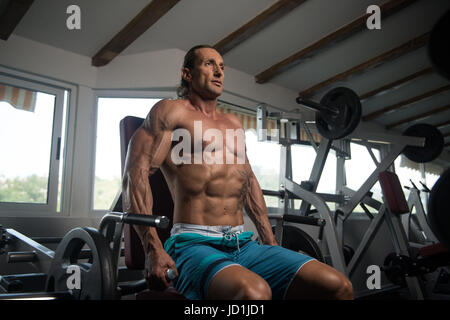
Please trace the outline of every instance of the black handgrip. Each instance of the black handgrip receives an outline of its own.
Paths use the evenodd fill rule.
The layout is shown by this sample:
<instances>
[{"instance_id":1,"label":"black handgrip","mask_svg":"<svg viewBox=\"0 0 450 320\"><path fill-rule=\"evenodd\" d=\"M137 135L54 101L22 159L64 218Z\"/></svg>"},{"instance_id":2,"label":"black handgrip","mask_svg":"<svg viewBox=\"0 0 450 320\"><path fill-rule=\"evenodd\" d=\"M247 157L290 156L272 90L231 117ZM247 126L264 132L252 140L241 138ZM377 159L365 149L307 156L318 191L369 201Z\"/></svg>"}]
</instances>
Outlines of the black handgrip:
<instances>
[{"instance_id":1,"label":"black handgrip","mask_svg":"<svg viewBox=\"0 0 450 320\"><path fill-rule=\"evenodd\" d=\"M123 222L128 224L139 225L143 225L155 227L162 229L168 228L170 220L165 216L157 216L145 214L126 213L123 217Z\"/></svg>"},{"instance_id":2,"label":"black handgrip","mask_svg":"<svg viewBox=\"0 0 450 320\"><path fill-rule=\"evenodd\" d=\"M284 198L284 191L277 191L262 189L262 191L263 195L270 196L275 196L280 198Z\"/></svg>"},{"instance_id":3,"label":"black handgrip","mask_svg":"<svg viewBox=\"0 0 450 320\"><path fill-rule=\"evenodd\" d=\"M287 222L291 222L304 224L308 225L321 226L325 225L325 220L320 218L310 217L306 216L292 215L287 214L283 215L283 220Z\"/></svg>"}]
</instances>

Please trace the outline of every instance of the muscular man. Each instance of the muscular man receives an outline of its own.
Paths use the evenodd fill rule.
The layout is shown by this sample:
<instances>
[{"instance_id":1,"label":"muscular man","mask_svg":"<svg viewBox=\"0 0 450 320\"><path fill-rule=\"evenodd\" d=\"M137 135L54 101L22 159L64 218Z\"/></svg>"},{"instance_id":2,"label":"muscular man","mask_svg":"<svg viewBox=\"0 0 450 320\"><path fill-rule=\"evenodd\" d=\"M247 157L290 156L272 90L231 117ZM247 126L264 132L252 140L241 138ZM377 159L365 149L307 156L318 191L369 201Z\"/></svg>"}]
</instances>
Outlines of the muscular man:
<instances>
[{"instance_id":1,"label":"muscular man","mask_svg":"<svg viewBox=\"0 0 450 320\"><path fill-rule=\"evenodd\" d=\"M238 140L244 138L238 134L231 137L226 132L242 132L242 125L236 116L219 112L216 108L218 98L222 92L224 77L224 63L220 54L210 46L196 46L186 54L182 72L182 84L178 100L162 100L155 105L130 142L123 181L125 211L144 214L152 214L153 197L147 177L160 168L169 187L174 203L173 227L170 237L163 246L154 228L135 227L141 239L145 251L147 276L151 284L164 288L170 285L165 278L165 272L170 268L175 270L178 277L173 283L176 289L190 299L347 299L353 299L352 285L346 277L331 267L307 256L281 247L275 241L261 189L245 154L240 153ZM262 245L251 239L252 233L243 231L243 209L247 213L257 228ZM175 153L176 141L172 141L173 133L182 131L190 149L177 148ZM205 135L209 128L213 130L214 135ZM199 124L204 134L199 137ZM205 156L208 148L209 158Z\"/></svg>"}]
</instances>

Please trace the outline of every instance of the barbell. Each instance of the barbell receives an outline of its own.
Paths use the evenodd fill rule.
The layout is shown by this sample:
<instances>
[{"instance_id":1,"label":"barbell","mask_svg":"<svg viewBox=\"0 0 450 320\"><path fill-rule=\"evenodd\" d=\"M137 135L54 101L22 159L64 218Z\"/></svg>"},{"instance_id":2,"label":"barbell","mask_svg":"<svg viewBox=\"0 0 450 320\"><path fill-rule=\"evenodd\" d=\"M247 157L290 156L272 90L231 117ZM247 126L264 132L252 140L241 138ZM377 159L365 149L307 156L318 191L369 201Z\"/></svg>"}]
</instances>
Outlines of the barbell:
<instances>
[{"instance_id":1,"label":"barbell","mask_svg":"<svg viewBox=\"0 0 450 320\"><path fill-rule=\"evenodd\" d=\"M352 133L359 123L361 118L361 103L358 95L351 89L344 87L337 87L327 92L322 98L319 103L310 100L303 97L298 97L296 100L298 104L304 105L316 111L315 115L316 127L321 135L331 140L340 139Z\"/></svg>"},{"instance_id":2,"label":"barbell","mask_svg":"<svg viewBox=\"0 0 450 320\"><path fill-rule=\"evenodd\" d=\"M429 162L437 158L441 153L443 149L444 145L444 139L442 133L435 127L431 125L423 123L418 123L420 124L415 124L407 128L402 134L406 136L421 137L425 138L424 146L406 146L402 152L406 157L412 161L416 162L421 163Z\"/></svg>"},{"instance_id":3,"label":"barbell","mask_svg":"<svg viewBox=\"0 0 450 320\"><path fill-rule=\"evenodd\" d=\"M344 87L338 87L326 93L319 103L300 97L296 99L297 103L302 104L316 111L316 126L320 134L329 139L340 139L352 133L359 123L361 116L361 104L358 95L351 89ZM423 146L406 146L402 153L412 161L420 163L428 162L437 158L442 152L444 145L444 140L441 132L433 126L428 124L414 124L406 129L402 134L406 136L419 137L425 138L425 142Z\"/></svg>"}]
</instances>

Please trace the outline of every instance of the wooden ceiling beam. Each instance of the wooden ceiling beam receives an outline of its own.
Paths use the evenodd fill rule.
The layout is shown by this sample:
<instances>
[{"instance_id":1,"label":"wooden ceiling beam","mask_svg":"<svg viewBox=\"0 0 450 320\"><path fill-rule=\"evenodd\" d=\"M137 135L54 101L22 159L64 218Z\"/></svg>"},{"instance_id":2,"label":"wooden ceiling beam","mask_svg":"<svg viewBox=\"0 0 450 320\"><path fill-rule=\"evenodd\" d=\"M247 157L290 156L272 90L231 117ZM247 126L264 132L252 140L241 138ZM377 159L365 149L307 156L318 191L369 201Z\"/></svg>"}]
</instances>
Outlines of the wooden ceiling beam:
<instances>
[{"instance_id":1,"label":"wooden ceiling beam","mask_svg":"<svg viewBox=\"0 0 450 320\"><path fill-rule=\"evenodd\" d=\"M0 40L8 40L9 37L13 32L32 4L34 0L10 0L7 4L3 12L0 16Z\"/></svg>"},{"instance_id":2,"label":"wooden ceiling beam","mask_svg":"<svg viewBox=\"0 0 450 320\"><path fill-rule=\"evenodd\" d=\"M307 0L280 0L241 27L214 45L214 48L223 55L231 50L269 25L293 10L295 8Z\"/></svg>"},{"instance_id":3,"label":"wooden ceiling beam","mask_svg":"<svg viewBox=\"0 0 450 320\"><path fill-rule=\"evenodd\" d=\"M439 129L440 128L450 125L450 120L447 120L445 121L435 125L435 127Z\"/></svg>"},{"instance_id":4,"label":"wooden ceiling beam","mask_svg":"<svg viewBox=\"0 0 450 320\"><path fill-rule=\"evenodd\" d=\"M425 75L427 75L433 72L433 67L429 67L412 74L398 80L390 83L386 85L380 87L374 90L372 90L360 96L361 101L365 100L373 96L387 93L387 92L397 88L401 85L403 85L414 80L415 79Z\"/></svg>"},{"instance_id":5,"label":"wooden ceiling beam","mask_svg":"<svg viewBox=\"0 0 450 320\"><path fill-rule=\"evenodd\" d=\"M393 112L407 105L420 101L438 94L448 90L450 90L450 85L446 85L441 87L427 92L409 99L400 102L380 109L374 112L368 114L362 117L362 121L369 121L374 119L384 114L388 114Z\"/></svg>"},{"instance_id":6,"label":"wooden ceiling beam","mask_svg":"<svg viewBox=\"0 0 450 320\"><path fill-rule=\"evenodd\" d=\"M438 114L445 111L450 110L450 104L444 106L422 113L418 114L412 117L407 118L388 125L387 124L386 129L391 129L400 125L414 121L426 118L426 117Z\"/></svg>"},{"instance_id":7,"label":"wooden ceiling beam","mask_svg":"<svg viewBox=\"0 0 450 320\"><path fill-rule=\"evenodd\" d=\"M429 37L429 32L421 35L404 43L403 44L366 61L345 71L338 74L307 89L300 92L299 95L302 97L307 97L312 95L317 91L330 85L338 81L342 81L350 76L369 70L369 69L382 64L406 54L423 46L426 45L427 41Z\"/></svg>"},{"instance_id":8,"label":"wooden ceiling beam","mask_svg":"<svg viewBox=\"0 0 450 320\"><path fill-rule=\"evenodd\" d=\"M181 0L153 0L118 33L98 52L94 56L92 59L92 65L98 67L106 65L124 50L169 11L173 7Z\"/></svg>"},{"instance_id":9,"label":"wooden ceiling beam","mask_svg":"<svg viewBox=\"0 0 450 320\"><path fill-rule=\"evenodd\" d=\"M365 29L367 18L373 13L367 13L354 20L303 49L270 67L257 75L255 77L256 82L261 84L267 82L276 76L293 67L309 59L313 56L324 50L330 46L342 41L359 32ZM384 19L417 0L390 0L380 6L380 12L383 18Z\"/></svg>"}]
</instances>

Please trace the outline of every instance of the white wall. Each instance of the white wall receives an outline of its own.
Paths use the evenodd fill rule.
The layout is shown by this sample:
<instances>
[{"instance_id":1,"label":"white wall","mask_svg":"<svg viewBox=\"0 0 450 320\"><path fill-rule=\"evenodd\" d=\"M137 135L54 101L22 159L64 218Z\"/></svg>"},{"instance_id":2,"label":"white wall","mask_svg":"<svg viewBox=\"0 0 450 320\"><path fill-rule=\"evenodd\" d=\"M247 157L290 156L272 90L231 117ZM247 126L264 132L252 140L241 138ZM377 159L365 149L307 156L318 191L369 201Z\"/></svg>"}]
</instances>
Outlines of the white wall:
<instances>
[{"instance_id":1,"label":"white wall","mask_svg":"<svg viewBox=\"0 0 450 320\"><path fill-rule=\"evenodd\" d=\"M99 215L93 215L91 208L91 197L93 193L92 178L93 169L95 132L95 89L117 90L174 91L180 80L180 72L185 52L178 49L171 49L131 55L118 56L109 65L102 67L92 67L90 58L18 36L13 34L7 41L0 41L0 70L13 76L18 76L69 89L72 93L68 142L70 149L66 170L66 177L68 182L64 209L57 221L65 231L72 220L74 226L79 225L80 221L96 225ZM223 99L229 102L252 108L263 102L278 108L291 109L296 107L295 98L297 93L272 84L260 85L255 84L253 76L227 67ZM13 213L0 212L0 223L28 231L32 225L36 225L36 219L15 218ZM39 228L44 232L47 228Z\"/></svg>"},{"instance_id":2,"label":"white wall","mask_svg":"<svg viewBox=\"0 0 450 320\"><path fill-rule=\"evenodd\" d=\"M76 54L53 47L12 34L7 41L0 41L0 64L9 67L49 78L74 84L79 84L91 87L95 86L97 69L90 66L90 58Z\"/></svg>"}]
</instances>

